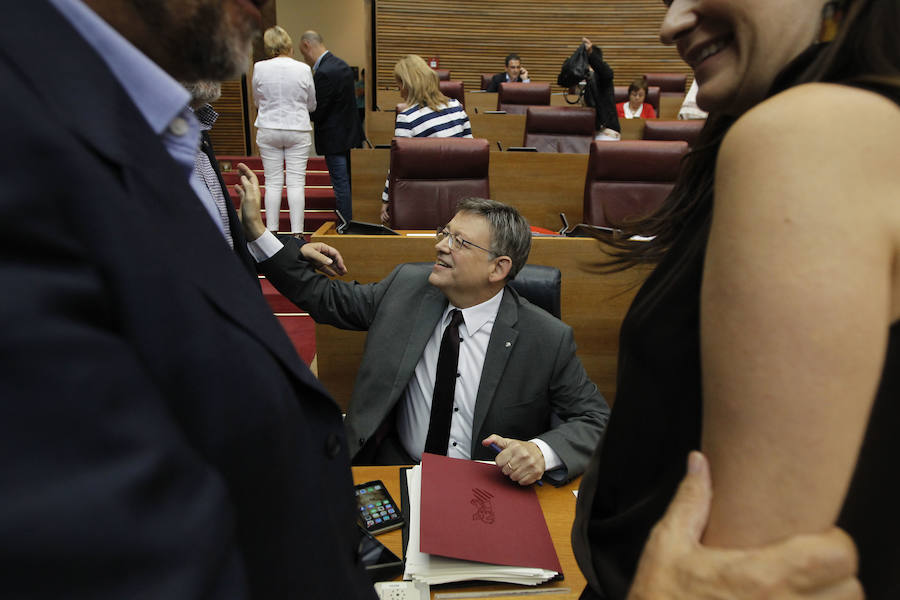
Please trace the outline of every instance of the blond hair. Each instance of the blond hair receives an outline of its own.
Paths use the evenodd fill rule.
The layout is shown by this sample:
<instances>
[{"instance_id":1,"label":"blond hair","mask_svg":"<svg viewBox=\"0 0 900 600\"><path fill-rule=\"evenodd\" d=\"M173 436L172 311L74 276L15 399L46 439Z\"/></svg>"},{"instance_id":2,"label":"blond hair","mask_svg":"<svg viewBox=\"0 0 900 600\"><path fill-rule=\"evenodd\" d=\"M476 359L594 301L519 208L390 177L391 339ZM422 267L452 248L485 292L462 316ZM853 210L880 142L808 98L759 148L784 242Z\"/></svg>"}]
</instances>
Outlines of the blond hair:
<instances>
[{"instance_id":1,"label":"blond hair","mask_svg":"<svg viewBox=\"0 0 900 600\"><path fill-rule=\"evenodd\" d=\"M435 111L447 106L450 100L440 92L438 76L436 72L428 66L420 56L414 55L406 55L395 64L394 74L399 83L408 90L406 101L409 106L420 105Z\"/></svg>"},{"instance_id":2,"label":"blond hair","mask_svg":"<svg viewBox=\"0 0 900 600\"><path fill-rule=\"evenodd\" d=\"M271 58L281 55L289 54L292 49L292 39L285 29L276 25L266 30L263 37L265 51L268 57Z\"/></svg>"}]
</instances>

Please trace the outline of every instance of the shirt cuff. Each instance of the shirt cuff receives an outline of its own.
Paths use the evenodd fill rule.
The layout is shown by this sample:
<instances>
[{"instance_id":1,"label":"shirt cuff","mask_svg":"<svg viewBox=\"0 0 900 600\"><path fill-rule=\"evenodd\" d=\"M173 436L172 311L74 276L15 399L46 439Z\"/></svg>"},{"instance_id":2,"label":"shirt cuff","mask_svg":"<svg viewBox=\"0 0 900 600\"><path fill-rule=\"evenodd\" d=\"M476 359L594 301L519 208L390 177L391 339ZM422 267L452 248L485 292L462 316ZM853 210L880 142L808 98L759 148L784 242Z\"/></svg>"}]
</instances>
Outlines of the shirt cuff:
<instances>
[{"instance_id":1,"label":"shirt cuff","mask_svg":"<svg viewBox=\"0 0 900 600\"><path fill-rule=\"evenodd\" d=\"M283 248L282 242L270 231L266 230L259 238L247 244L248 250L252 257L258 263L262 262L270 258Z\"/></svg>"},{"instance_id":2,"label":"shirt cuff","mask_svg":"<svg viewBox=\"0 0 900 600\"><path fill-rule=\"evenodd\" d=\"M545 472L565 466L557 453L545 442L537 437L528 441L536 444L542 453L545 461Z\"/></svg>"}]
</instances>

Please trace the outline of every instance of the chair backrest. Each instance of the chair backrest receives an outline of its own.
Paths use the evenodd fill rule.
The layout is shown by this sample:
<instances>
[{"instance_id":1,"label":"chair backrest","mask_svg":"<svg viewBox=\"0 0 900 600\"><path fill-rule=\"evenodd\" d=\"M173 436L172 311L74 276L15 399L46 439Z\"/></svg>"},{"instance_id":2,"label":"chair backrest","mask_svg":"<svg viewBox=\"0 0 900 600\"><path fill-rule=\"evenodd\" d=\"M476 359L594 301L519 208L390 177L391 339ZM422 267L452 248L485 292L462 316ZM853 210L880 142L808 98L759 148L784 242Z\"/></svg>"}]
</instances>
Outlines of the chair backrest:
<instances>
[{"instance_id":1,"label":"chair backrest","mask_svg":"<svg viewBox=\"0 0 900 600\"><path fill-rule=\"evenodd\" d=\"M542 308L555 317L561 318L561 272L557 267L526 264L509 284L519 294L533 304Z\"/></svg>"},{"instance_id":2,"label":"chair backrest","mask_svg":"<svg viewBox=\"0 0 900 600\"><path fill-rule=\"evenodd\" d=\"M595 109L579 107L532 107L527 108L524 140L522 145L534 147L540 152L576 153L587 154L594 137Z\"/></svg>"},{"instance_id":3,"label":"chair backrest","mask_svg":"<svg viewBox=\"0 0 900 600\"><path fill-rule=\"evenodd\" d=\"M543 309L557 318L561 318L561 273L559 268L550 266L526 264L509 284L518 294L533 304ZM412 263L417 265L428 266L434 263Z\"/></svg>"},{"instance_id":4,"label":"chair backrest","mask_svg":"<svg viewBox=\"0 0 900 600\"><path fill-rule=\"evenodd\" d=\"M492 80L494 73L481 73L481 90L487 90Z\"/></svg>"},{"instance_id":5,"label":"chair backrest","mask_svg":"<svg viewBox=\"0 0 900 600\"><path fill-rule=\"evenodd\" d=\"M489 198L489 141L479 138L395 138L391 144L388 196L391 206L391 227L401 229L434 229L445 224L452 218L459 200L468 197Z\"/></svg>"},{"instance_id":6,"label":"chair backrest","mask_svg":"<svg viewBox=\"0 0 900 600\"><path fill-rule=\"evenodd\" d=\"M512 114L525 114L528 106L549 106L551 97L550 83L515 83L505 82L500 84L498 98L497 110L502 110Z\"/></svg>"},{"instance_id":7,"label":"chair backrest","mask_svg":"<svg viewBox=\"0 0 900 600\"><path fill-rule=\"evenodd\" d=\"M434 69L438 76L439 81L448 81L451 77L450 70L446 69Z\"/></svg>"},{"instance_id":8,"label":"chair backrest","mask_svg":"<svg viewBox=\"0 0 900 600\"><path fill-rule=\"evenodd\" d=\"M645 73L644 75L649 86L658 86L661 92L685 94L685 89L687 76L685 74L673 73Z\"/></svg>"},{"instance_id":9,"label":"chair backrest","mask_svg":"<svg viewBox=\"0 0 900 600\"><path fill-rule=\"evenodd\" d=\"M439 85L440 91L444 96L458 100L465 109L465 100L464 83L460 80L449 80L447 81L439 81Z\"/></svg>"},{"instance_id":10,"label":"chair backrest","mask_svg":"<svg viewBox=\"0 0 900 600\"><path fill-rule=\"evenodd\" d=\"M646 121L643 133L643 140L674 141L680 140L687 142L689 147L693 146L701 130L705 124L705 119L689 120L661 120L655 119Z\"/></svg>"},{"instance_id":11,"label":"chair backrest","mask_svg":"<svg viewBox=\"0 0 900 600\"><path fill-rule=\"evenodd\" d=\"M646 102L653 106L655 112L658 116L660 110L659 103L661 92L659 87L654 85L648 87ZM614 86L614 95L616 104L629 101L628 92L629 86Z\"/></svg>"},{"instance_id":12,"label":"chair backrest","mask_svg":"<svg viewBox=\"0 0 900 600\"><path fill-rule=\"evenodd\" d=\"M689 148L685 141L659 141L625 140L616 142L596 141L591 145L584 191L584 221L589 224L611 227L620 226L627 221L638 219L648 215L661 205L673 187L679 172L681 159Z\"/></svg>"}]
</instances>

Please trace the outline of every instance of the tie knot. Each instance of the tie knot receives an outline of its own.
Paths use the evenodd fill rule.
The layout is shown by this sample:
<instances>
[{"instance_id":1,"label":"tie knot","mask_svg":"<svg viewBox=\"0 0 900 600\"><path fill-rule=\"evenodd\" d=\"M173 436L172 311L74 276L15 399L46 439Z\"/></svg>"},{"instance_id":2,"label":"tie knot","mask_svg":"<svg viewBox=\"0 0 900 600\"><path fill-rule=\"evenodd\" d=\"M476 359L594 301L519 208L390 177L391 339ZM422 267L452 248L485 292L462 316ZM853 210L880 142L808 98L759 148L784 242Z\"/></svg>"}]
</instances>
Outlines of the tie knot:
<instances>
[{"instance_id":1,"label":"tie knot","mask_svg":"<svg viewBox=\"0 0 900 600\"><path fill-rule=\"evenodd\" d=\"M463 317L462 312L458 309L454 309L450 312L451 320L448 326L454 328L458 328L459 324L463 322Z\"/></svg>"}]
</instances>

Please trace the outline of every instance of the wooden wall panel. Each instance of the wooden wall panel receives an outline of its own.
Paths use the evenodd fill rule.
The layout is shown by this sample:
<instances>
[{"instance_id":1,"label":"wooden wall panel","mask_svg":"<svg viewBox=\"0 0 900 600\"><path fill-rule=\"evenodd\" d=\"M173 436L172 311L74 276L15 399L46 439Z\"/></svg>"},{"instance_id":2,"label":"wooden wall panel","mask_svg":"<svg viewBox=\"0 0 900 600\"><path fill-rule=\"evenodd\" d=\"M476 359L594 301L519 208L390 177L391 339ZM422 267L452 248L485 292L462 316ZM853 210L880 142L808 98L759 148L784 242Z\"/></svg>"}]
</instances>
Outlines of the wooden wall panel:
<instances>
[{"instance_id":1,"label":"wooden wall panel","mask_svg":"<svg viewBox=\"0 0 900 600\"><path fill-rule=\"evenodd\" d=\"M252 75L252 64L246 75L246 89L242 79L223 82L221 99L213 104L213 108L220 114L210 134L214 149L218 155L257 155L259 150L255 147L255 129L252 124L255 120L256 112L252 102L250 83ZM276 24L276 2L270 2L261 7L262 15L261 31ZM261 35L256 37L253 45L251 63L265 58ZM249 135L250 146L246 143Z\"/></svg>"},{"instance_id":2,"label":"wooden wall panel","mask_svg":"<svg viewBox=\"0 0 900 600\"><path fill-rule=\"evenodd\" d=\"M213 104L213 108L218 112L219 116L214 126L210 131L210 136L216 153L220 155L249 155L245 140L245 126L244 105L241 80L222 82L222 98Z\"/></svg>"},{"instance_id":3,"label":"wooden wall panel","mask_svg":"<svg viewBox=\"0 0 900 600\"><path fill-rule=\"evenodd\" d=\"M427 57L438 56L441 68L450 69L453 79L463 79L467 89L480 89L480 74L503 71L504 57L511 52L519 53L533 81L555 83L562 62L575 50L583 34L603 49L605 60L614 68L616 85L627 85L636 76L646 72L691 72L672 47L663 46L658 39L658 30L667 9L660 0L418 0L376 0L375 9L377 89L394 88L393 66L401 56L412 53Z\"/></svg>"}]
</instances>

